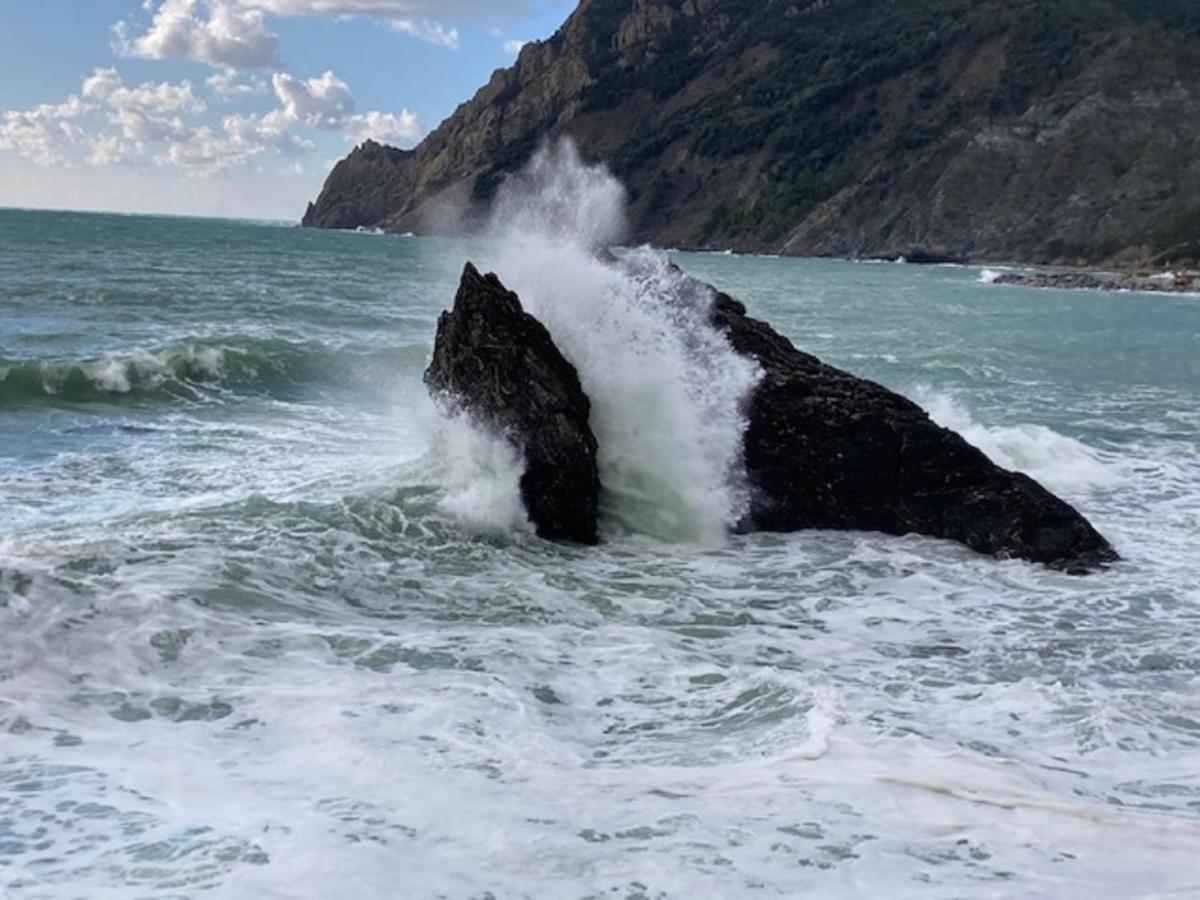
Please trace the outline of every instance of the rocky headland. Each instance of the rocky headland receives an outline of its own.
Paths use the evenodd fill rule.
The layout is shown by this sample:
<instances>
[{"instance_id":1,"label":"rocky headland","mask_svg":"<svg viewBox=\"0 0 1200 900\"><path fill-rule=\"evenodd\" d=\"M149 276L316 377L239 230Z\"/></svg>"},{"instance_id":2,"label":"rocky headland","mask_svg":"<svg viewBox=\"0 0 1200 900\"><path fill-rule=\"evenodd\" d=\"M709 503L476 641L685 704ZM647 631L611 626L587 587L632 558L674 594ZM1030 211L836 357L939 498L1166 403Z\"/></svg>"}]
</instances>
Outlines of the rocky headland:
<instances>
[{"instance_id":1,"label":"rocky headland","mask_svg":"<svg viewBox=\"0 0 1200 900\"><path fill-rule=\"evenodd\" d=\"M1192 0L824 0L792 3L734 0L583 0L556 34L524 47L513 66L503 69L410 152L366 142L337 165L303 219L308 226L428 233L460 232L484 217L498 186L546 140L572 136L588 160L605 163L630 189L631 240L670 247L868 258L946 259L1110 268L1159 260L1160 269L1180 265L1200 247L1200 9Z\"/></svg>"}]
</instances>

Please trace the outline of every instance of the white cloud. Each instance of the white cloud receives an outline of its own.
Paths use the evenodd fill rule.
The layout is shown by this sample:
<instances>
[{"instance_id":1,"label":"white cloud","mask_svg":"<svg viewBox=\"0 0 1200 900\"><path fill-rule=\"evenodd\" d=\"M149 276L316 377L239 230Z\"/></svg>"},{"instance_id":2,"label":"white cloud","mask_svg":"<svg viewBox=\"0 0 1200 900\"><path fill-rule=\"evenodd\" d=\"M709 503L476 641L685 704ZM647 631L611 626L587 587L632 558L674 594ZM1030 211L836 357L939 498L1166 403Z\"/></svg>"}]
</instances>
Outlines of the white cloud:
<instances>
[{"instance_id":1,"label":"white cloud","mask_svg":"<svg viewBox=\"0 0 1200 900\"><path fill-rule=\"evenodd\" d=\"M294 122L314 127L337 128L343 119L354 111L355 104L347 84L330 71L326 71L322 76L304 81L285 73L276 73L272 80L275 93L287 117Z\"/></svg>"},{"instance_id":2,"label":"white cloud","mask_svg":"<svg viewBox=\"0 0 1200 900\"><path fill-rule=\"evenodd\" d=\"M277 105L263 112L230 114L213 123L200 118L209 108L189 81L126 85L115 68L97 68L82 83L81 96L73 95L62 104L5 112L0 119L0 150L13 151L41 165L67 167L76 162L105 167L132 163L152 163L161 168L177 168L196 176L243 169L258 157L275 156L296 159L311 155L317 146L303 134L305 128L336 132L357 143L369 138L411 147L423 134L417 116L409 110L357 112L350 87L332 71L305 80L284 72L274 72L271 81ZM205 81L218 95L243 95L254 86L240 83L229 73L221 73Z\"/></svg>"},{"instance_id":3,"label":"white cloud","mask_svg":"<svg viewBox=\"0 0 1200 900\"><path fill-rule=\"evenodd\" d=\"M95 136L89 140L90 151L86 160L93 166L108 166L131 162L138 158L143 151L143 147L136 143L127 141L119 136L110 134Z\"/></svg>"},{"instance_id":4,"label":"white cloud","mask_svg":"<svg viewBox=\"0 0 1200 900\"><path fill-rule=\"evenodd\" d=\"M147 82L135 87L126 87L115 69L97 69L83 82L82 96L102 102L109 110L109 121L119 126L123 140L131 143L122 146L120 154L123 161L128 160L135 152L127 148L147 142L177 140L189 130L182 116L203 113L207 105L193 93L192 84L188 81L177 83L163 82L158 84ZM101 143L94 142L91 157L110 161L116 151L116 145L110 141Z\"/></svg>"},{"instance_id":5,"label":"white cloud","mask_svg":"<svg viewBox=\"0 0 1200 900\"><path fill-rule=\"evenodd\" d=\"M74 94L65 102L57 105L43 104L30 110L12 110L6 112L0 122L0 150L13 151L43 166L67 164L65 153L84 137L84 131L73 121L90 111L91 107Z\"/></svg>"},{"instance_id":6,"label":"white cloud","mask_svg":"<svg viewBox=\"0 0 1200 900\"><path fill-rule=\"evenodd\" d=\"M143 6L154 13L143 34L133 34L134 28L127 19L114 26L114 47L120 55L154 60L187 59L228 71L281 68L277 55L279 39L266 25L266 16L342 18L360 16L386 20L398 31L443 47L459 48L459 31L436 20L445 18L494 21L528 14L532 8L529 0L145 0Z\"/></svg>"},{"instance_id":7,"label":"white cloud","mask_svg":"<svg viewBox=\"0 0 1200 900\"><path fill-rule=\"evenodd\" d=\"M85 79L82 86L82 96L104 100L123 85L121 78L114 68L101 69L96 67L91 76Z\"/></svg>"},{"instance_id":8,"label":"white cloud","mask_svg":"<svg viewBox=\"0 0 1200 900\"><path fill-rule=\"evenodd\" d=\"M366 16L389 19L433 16L443 18L486 20L524 15L531 11L531 4L526 0L240 0L244 4L280 16L317 16L328 17L351 16Z\"/></svg>"},{"instance_id":9,"label":"white cloud","mask_svg":"<svg viewBox=\"0 0 1200 900\"><path fill-rule=\"evenodd\" d=\"M122 20L114 29L116 48L121 55L149 59L186 59L229 70L279 67L276 56L279 38L267 29L263 11L238 0L163 0L154 14L148 30L140 36L129 37L130 24Z\"/></svg>"},{"instance_id":10,"label":"white cloud","mask_svg":"<svg viewBox=\"0 0 1200 900\"><path fill-rule=\"evenodd\" d=\"M205 84L216 97L223 101L229 101L236 98L252 96L265 93L269 90L266 82L258 78L254 78L248 81L240 81L234 73L229 71L222 71L216 73L205 80Z\"/></svg>"},{"instance_id":11,"label":"white cloud","mask_svg":"<svg viewBox=\"0 0 1200 900\"><path fill-rule=\"evenodd\" d=\"M357 144L369 139L384 143L401 145L410 147L419 141L422 136L422 131L417 115L407 109L398 114L373 111L349 117L343 124L343 131L348 140Z\"/></svg>"},{"instance_id":12,"label":"white cloud","mask_svg":"<svg viewBox=\"0 0 1200 900\"><path fill-rule=\"evenodd\" d=\"M458 50L459 46L459 31L455 28L447 28L436 22L425 19L418 20L410 19L396 19L391 22L392 29L417 38L432 44Z\"/></svg>"},{"instance_id":13,"label":"white cloud","mask_svg":"<svg viewBox=\"0 0 1200 900\"><path fill-rule=\"evenodd\" d=\"M528 42L526 41L514 39L504 41L503 48L505 52L515 56L519 54L521 50Z\"/></svg>"},{"instance_id":14,"label":"white cloud","mask_svg":"<svg viewBox=\"0 0 1200 900\"><path fill-rule=\"evenodd\" d=\"M235 139L231 139L227 133L217 131L205 125L172 142L154 158L159 166L175 166L197 174L209 174L245 164L249 159L263 151L263 147L253 144L244 144Z\"/></svg>"}]
</instances>

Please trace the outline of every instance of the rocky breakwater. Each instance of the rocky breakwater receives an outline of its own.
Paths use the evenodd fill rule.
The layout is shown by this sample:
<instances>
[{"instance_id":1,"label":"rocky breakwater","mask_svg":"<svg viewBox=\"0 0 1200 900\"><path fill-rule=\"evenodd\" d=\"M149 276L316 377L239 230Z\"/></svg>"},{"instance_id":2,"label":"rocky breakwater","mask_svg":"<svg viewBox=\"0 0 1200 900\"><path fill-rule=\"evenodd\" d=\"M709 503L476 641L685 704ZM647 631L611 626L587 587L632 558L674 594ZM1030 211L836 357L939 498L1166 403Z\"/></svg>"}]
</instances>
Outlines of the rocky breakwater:
<instances>
[{"instance_id":1,"label":"rocky breakwater","mask_svg":"<svg viewBox=\"0 0 1200 900\"><path fill-rule=\"evenodd\" d=\"M467 262L452 310L441 314L438 324L433 357L424 378L431 395L448 414L465 414L481 427L502 434L524 454L525 469L520 482L522 500L539 536L588 544L597 543L597 506L600 485L597 462L597 441L589 426L590 402L584 393L575 368L561 355L544 326L523 310L517 295L506 289L494 274L482 275Z\"/></svg>"},{"instance_id":2,"label":"rocky breakwater","mask_svg":"<svg viewBox=\"0 0 1200 900\"><path fill-rule=\"evenodd\" d=\"M918 405L878 385L827 365L800 350L762 321L750 317L740 302L680 273L676 295L663 302L707 304L710 320L736 352L757 362L763 375L747 401L743 450L752 503L736 530L786 532L808 529L870 530L899 535L913 533L957 541L985 554L1033 561L1080 575L1117 560L1114 549L1079 512L1025 475L1002 469L955 433L934 423ZM518 299L492 275L482 277L468 263L453 311L442 316L434 358L425 379L434 393L508 435L526 451L527 468L521 489L531 517L543 536L594 541L597 490L596 441L587 425L589 405L573 368L559 354L545 329L521 309Z\"/></svg>"},{"instance_id":3,"label":"rocky breakwater","mask_svg":"<svg viewBox=\"0 0 1200 900\"><path fill-rule=\"evenodd\" d=\"M1002 273L991 283L1039 288L1096 290L1111 292L1117 291L1163 293L1200 293L1200 274L1181 272L1158 278L1124 274L1096 275L1079 272L1039 272L1035 273Z\"/></svg>"}]
</instances>

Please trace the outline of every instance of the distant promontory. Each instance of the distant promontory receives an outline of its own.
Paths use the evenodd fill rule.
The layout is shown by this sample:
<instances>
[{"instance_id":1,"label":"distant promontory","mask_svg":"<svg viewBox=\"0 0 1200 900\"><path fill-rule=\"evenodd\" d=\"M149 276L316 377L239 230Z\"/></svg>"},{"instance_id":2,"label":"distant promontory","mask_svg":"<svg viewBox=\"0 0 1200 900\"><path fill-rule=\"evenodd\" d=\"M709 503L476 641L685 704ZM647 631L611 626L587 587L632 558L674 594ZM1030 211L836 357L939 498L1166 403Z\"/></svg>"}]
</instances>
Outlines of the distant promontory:
<instances>
[{"instance_id":1,"label":"distant promontory","mask_svg":"<svg viewBox=\"0 0 1200 900\"><path fill-rule=\"evenodd\" d=\"M304 217L305 226L445 234L468 228L483 216L501 181L524 164L543 140L569 134L589 159L605 162L629 188L632 237L661 246L853 257L889 257L919 253L955 259L1077 265L1195 265L1200 251L1200 4L1190 0L665 0L584 0L553 37L532 44L411 152L367 142L338 163Z\"/></svg>"}]
</instances>

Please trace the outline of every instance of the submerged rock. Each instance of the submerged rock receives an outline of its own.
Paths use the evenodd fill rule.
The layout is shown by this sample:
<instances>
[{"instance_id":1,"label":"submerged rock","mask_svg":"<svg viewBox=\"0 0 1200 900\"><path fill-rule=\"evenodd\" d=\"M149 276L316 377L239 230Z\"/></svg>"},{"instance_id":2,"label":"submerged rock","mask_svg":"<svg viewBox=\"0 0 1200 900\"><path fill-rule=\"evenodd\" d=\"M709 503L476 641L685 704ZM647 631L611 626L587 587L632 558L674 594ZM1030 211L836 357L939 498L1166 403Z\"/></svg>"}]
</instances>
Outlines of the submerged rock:
<instances>
[{"instance_id":1,"label":"submerged rock","mask_svg":"<svg viewBox=\"0 0 1200 900\"><path fill-rule=\"evenodd\" d=\"M424 376L431 394L450 412L464 412L483 426L501 432L525 454L525 469L520 482L522 500L540 537L596 544L599 483L596 440L589 426L590 404L573 366L561 355L544 326L523 310L517 295L505 288L494 274L482 275L467 262L452 310L439 318L433 358Z\"/></svg>"},{"instance_id":2,"label":"submerged rock","mask_svg":"<svg viewBox=\"0 0 1200 900\"><path fill-rule=\"evenodd\" d=\"M934 423L918 405L880 386L832 367L799 350L765 323L748 317L743 304L717 291L711 321L726 334L735 351L759 362L764 375L749 402L744 447L747 474L754 491L751 509L740 529L784 532L805 529L873 530L897 535L914 533L958 541L980 552L1042 563L1080 574L1118 559L1114 550L1080 513L1027 476L1000 468L957 434Z\"/></svg>"}]
</instances>

